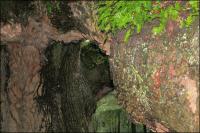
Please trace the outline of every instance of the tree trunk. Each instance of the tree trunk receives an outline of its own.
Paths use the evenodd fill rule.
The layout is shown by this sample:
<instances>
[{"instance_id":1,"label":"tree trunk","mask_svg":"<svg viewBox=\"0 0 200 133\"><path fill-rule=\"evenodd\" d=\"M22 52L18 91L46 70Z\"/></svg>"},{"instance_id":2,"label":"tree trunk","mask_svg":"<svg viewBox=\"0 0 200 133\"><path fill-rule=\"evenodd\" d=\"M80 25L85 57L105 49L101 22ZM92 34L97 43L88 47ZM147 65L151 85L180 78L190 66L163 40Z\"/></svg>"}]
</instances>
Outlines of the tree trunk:
<instances>
[{"instance_id":1,"label":"tree trunk","mask_svg":"<svg viewBox=\"0 0 200 133\"><path fill-rule=\"evenodd\" d=\"M199 90L199 49L198 51L199 34L198 17L191 28L179 30L177 27L171 35L164 34L159 37L153 37L151 34L151 28L153 24L147 24L143 29L142 33L133 35L128 44L123 44L123 36L125 31L119 32L113 40L117 40L112 46L110 63L113 77L113 81L118 93L118 100L123 106L135 122L141 122L159 132L173 130L180 132L199 132Z\"/></svg>"},{"instance_id":2,"label":"tree trunk","mask_svg":"<svg viewBox=\"0 0 200 133\"><path fill-rule=\"evenodd\" d=\"M37 109L37 104L34 99L35 94L36 96L37 87L39 90L42 88L38 88L38 86L40 82L40 77L39 70L41 69L40 64L40 55L38 51L35 47L31 46L22 46L19 44L12 44L7 47L9 56L8 58L9 74L9 78L7 83L7 86L3 86L1 95L2 101L2 113L3 118L2 127L2 131L43 131L41 128L42 119L42 115Z\"/></svg>"},{"instance_id":3,"label":"tree trunk","mask_svg":"<svg viewBox=\"0 0 200 133\"><path fill-rule=\"evenodd\" d=\"M80 45L72 44L70 45L69 45L63 59L61 71L62 71L62 75L60 79L62 88L64 89L64 91L61 97L62 110L64 117L63 117L66 127L66 131L69 132L88 132L88 128L89 120L92 114L95 110L95 100L93 96L92 98L92 90L90 87L88 82L84 76L81 71L80 52Z\"/></svg>"},{"instance_id":4,"label":"tree trunk","mask_svg":"<svg viewBox=\"0 0 200 133\"><path fill-rule=\"evenodd\" d=\"M82 68L80 60L80 46L75 44L64 47L58 48L58 53L53 56L48 57L44 52L50 45L52 40L68 43L85 39L94 41L109 55L109 40L104 44L107 36L99 31L96 25L96 17L95 10L93 10L94 2L81 1L77 2L61 2L61 14L56 13L51 16L47 16L46 8L41 1L26 2L20 6L21 3L13 1L3 5L1 1L1 7L4 6L3 14L8 14L11 19L5 23L1 22L1 122L1 131L11 131L15 132L26 131L34 132L45 131L88 131L88 121L95 103L90 102L93 98L93 91L88 83L89 79L87 71L85 73ZM135 33L128 44L123 44L123 30L113 40L110 62L113 80L118 93L118 100L135 121L143 123L157 131L167 131L171 129L184 132L199 131L199 107L198 103L199 97L198 92L199 82L198 41L199 27L195 25L189 30L178 30L176 34L167 38L166 35L153 38L150 33L151 26L147 25L143 32L137 36ZM49 61L53 60L56 65L48 65ZM34 5L33 11L27 11L31 5ZM7 18L2 19L7 21ZM2 44L6 45L5 48Z\"/></svg>"},{"instance_id":5,"label":"tree trunk","mask_svg":"<svg viewBox=\"0 0 200 133\"><path fill-rule=\"evenodd\" d=\"M95 110L96 104L95 98L94 87L98 84L100 76L98 76L97 80L92 81L88 82L89 78L85 75L87 70L87 74L91 72L84 64L84 60L88 58L86 54L82 54L83 48L81 50L81 45L79 43L61 44L57 43L51 46L46 49L46 56L48 61L46 65L42 70L42 76L44 80L43 85L43 92L42 96L38 97L38 102L43 105L43 109L49 116L48 123L49 123L48 127L48 131L53 131L76 132L88 132L89 123L91 119L92 114ZM109 82L108 74L105 69L104 73L108 77L101 83L105 84ZM101 69L97 67L93 69L96 69L97 71L101 71Z\"/></svg>"},{"instance_id":6,"label":"tree trunk","mask_svg":"<svg viewBox=\"0 0 200 133\"><path fill-rule=\"evenodd\" d=\"M11 8L5 9L3 13L9 12L13 15L9 16L14 20L5 23L1 23L1 49L3 44L6 44L7 54L5 50L1 50L1 61L2 59L1 71L1 131L25 132L54 131L88 131L88 120L95 107L95 98L87 81L81 72L82 70L80 64L80 45L73 46L71 45L63 49L68 51L63 53L63 57L61 67L55 74L61 73L61 76L53 77L53 75L40 75L43 70L41 68L45 66L46 58L44 52L49 45L51 40L62 41L66 43L87 38L93 41L92 37L102 41L96 32L92 32L94 27L86 25L91 23L90 8L91 3L83 2L74 3L62 2L70 8L62 8L65 14L62 16L71 17L71 23L79 21L66 30L61 32L54 27L53 18L46 16L45 7L41 1L30 2L23 5L26 6L35 5L32 17L28 13L27 8L21 10L21 6L13 0L10 4L6 2L0 4L8 7L11 3ZM60 80L60 90L55 90L56 82L52 82L52 87L50 83L51 81ZM23 15L19 13L25 13L23 20L28 20L22 22L22 19L18 19ZM73 27L84 27L88 26L84 29L78 29ZM59 16L55 16L55 19L59 20ZM84 7L79 11L79 6ZM85 20L86 17L88 22L81 22ZM50 65L44 68L52 67ZM49 69L44 71L50 72ZM12 16L17 16L17 19ZM53 96L54 90L56 92Z\"/></svg>"}]
</instances>

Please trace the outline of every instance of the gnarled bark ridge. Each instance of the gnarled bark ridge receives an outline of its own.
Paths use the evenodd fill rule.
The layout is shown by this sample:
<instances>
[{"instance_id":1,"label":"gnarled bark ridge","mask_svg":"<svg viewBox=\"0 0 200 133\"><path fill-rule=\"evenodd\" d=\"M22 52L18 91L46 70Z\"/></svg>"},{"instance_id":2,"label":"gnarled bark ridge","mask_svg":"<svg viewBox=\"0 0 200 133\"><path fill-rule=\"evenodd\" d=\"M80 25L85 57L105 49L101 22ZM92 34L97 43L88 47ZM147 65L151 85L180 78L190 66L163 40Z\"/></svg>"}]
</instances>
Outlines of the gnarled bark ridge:
<instances>
[{"instance_id":1,"label":"gnarled bark ridge","mask_svg":"<svg viewBox=\"0 0 200 133\"><path fill-rule=\"evenodd\" d=\"M16 132L25 131L32 131L36 132L41 131L87 131L87 122L83 122L76 119L82 117L84 121L88 119L81 110L87 111L93 103L87 102L92 99L91 92L87 90L88 82L82 74L79 59L79 46L69 47L63 55L63 61L55 64L61 64L60 69L54 68L55 72L59 72L64 74L58 78L61 86L59 88L61 92L57 92L53 95L56 85L57 76L46 76L55 84L49 86L40 74L41 70L47 59L45 56L45 49L50 46L52 40L59 41L66 43L87 39L97 42L101 48L109 54L110 43L109 39L104 43L106 35L100 32L96 25L95 10L91 10L95 2L82 1L76 2L61 2L64 7L61 12L66 13L60 15L48 16L46 12L46 8L41 1L34 1L23 4L28 7L32 2L35 6L34 11L23 15L27 8L22 9L18 12L11 12L11 19L5 23L1 22L1 46L6 45L6 52L1 50L1 80L1 131L12 131ZM128 44L123 44L123 30L113 40L111 50L110 62L113 80L118 93L118 100L130 115L133 121L145 123L148 126L157 131L166 131L173 130L185 132L199 131L199 94L199 70L199 56L198 43L199 27L198 22L189 29L177 30L175 34L164 35L159 37L153 37L150 32L151 26L146 24L141 34L134 34ZM52 96L52 106L46 105L45 96ZM8 1L7 6L13 8L20 8L17 2L12 3L12 7ZM65 30L60 30L63 25L71 24ZM26 19L25 24L15 17ZM76 112L77 116L71 116L71 112ZM72 104L72 101L77 101L77 105ZM56 109L51 107L57 103ZM77 54L70 54L77 51ZM69 111L64 112L65 108ZM72 78L73 82L69 82ZM8 12L3 12L10 15ZM79 97L85 100L80 100ZM75 127L72 123L76 124Z\"/></svg>"},{"instance_id":2,"label":"gnarled bark ridge","mask_svg":"<svg viewBox=\"0 0 200 133\"><path fill-rule=\"evenodd\" d=\"M36 132L41 131L57 131L55 130L64 131L87 131L87 125L85 116L83 113L91 111L86 107L89 107L88 98L92 101L90 92L87 88L87 83L83 77L79 72L80 68L78 61L80 60L79 48L73 48L69 45L69 51L77 53L70 56L66 55L67 62L62 64L63 69L62 70L66 75L60 79L62 82L63 94L58 96L56 104L60 102L59 107L62 103L62 109L53 108L49 109L50 106L46 105L42 96L51 93L52 88L48 88L48 90L42 89L44 81L40 74L42 67L44 66L47 59L44 53L45 49L49 46L52 40L68 43L72 41L78 41L84 39L84 38L94 41L89 33L95 33L92 28L92 26L87 26L87 31L74 28L67 31L62 32L54 27L51 22L52 21L47 15L45 11L46 8L41 1L35 1L26 3L25 6L35 5L34 9L31 15L30 14L26 14L24 19L26 19L25 24L19 19L15 19L15 13L19 16L24 16L19 13L26 13L26 8L24 10L18 9L18 3L14 1L6 4L2 2L1 5L7 6L14 5L10 7L17 8L17 9L8 8L8 12L11 11L11 22L10 19L6 22L1 22L1 48L4 43L8 52L8 65L10 72L8 81L3 74L1 77L7 86L3 84L1 90L1 106L4 110L1 110L1 131L12 131L17 132L26 131L32 131ZM73 18L77 21L83 18L92 18L87 16L88 14L84 14L89 8L86 2L71 3L65 2L71 8L63 8L64 12L70 12L75 13L74 9L80 13L78 15L68 13L67 15ZM53 122L56 114L55 111L62 111L63 119L60 118ZM80 21L79 25L72 25L75 26L81 27L87 23L92 23L91 19L90 19L83 23ZM79 11L77 6L82 6L86 10ZM74 79L73 82L66 83L69 79ZM71 114L73 111L77 113L77 117L73 112L74 117ZM53 129L48 129L51 127L50 124L54 124ZM78 121L82 116L84 121ZM6 64L3 61L4 66L1 68L5 68ZM88 110L82 112L78 109ZM63 100L66 99L72 99L70 101ZM73 122L77 127L71 125ZM96 34L95 35L98 39L100 37ZM72 105L72 101L77 104ZM49 115L48 110L52 110ZM63 111L68 108L68 111ZM71 121L68 124L67 120ZM14 12L17 10L21 12ZM6 7L4 13L6 13ZM4 56L0 57L4 59ZM90 96L86 96L87 93ZM61 101L58 101L59 97ZM60 117L59 113L57 117ZM59 124L55 124L59 121ZM54 101L49 102L53 103ZM1 72L4 73L8 72Z\"/></svg>"}]
</instances>

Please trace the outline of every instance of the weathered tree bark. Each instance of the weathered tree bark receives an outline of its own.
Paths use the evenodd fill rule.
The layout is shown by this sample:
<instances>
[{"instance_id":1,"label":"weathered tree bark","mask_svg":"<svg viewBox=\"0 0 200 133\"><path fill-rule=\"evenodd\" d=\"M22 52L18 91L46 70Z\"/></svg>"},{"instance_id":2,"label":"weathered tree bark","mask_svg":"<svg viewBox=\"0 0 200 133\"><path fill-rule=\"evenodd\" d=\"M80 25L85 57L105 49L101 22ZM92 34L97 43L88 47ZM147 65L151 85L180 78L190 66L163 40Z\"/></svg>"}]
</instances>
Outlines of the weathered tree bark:
<instances>
[{"instance_id":1,"label":"weathered tree bark","mask_svg":"<svg viewBox=\"0 0 200 133\"><path fill-rule=\"evenodd\" d=\"M47 65L43 68L42 73L44 81L43 84L43 92L42 96L38 97L38 102L42 104L44 110L49 114L49 119L46 121L49 123L48 127L48 131L80 132L87 131L87 122L86 117L88 116L84 114L87 107L85 106L86 102L93 101L94 103L94 99L92 99L92 95L90 87L87 85L82 88L81 87L87 83L81 78L80 65L80 45L76 44L68 44L68 46L54 46L49 49L48 47L47 56L48 61ZM87 104L93 106L95 104Z\"/></svg>"},{"instance_id":2,"label":"weathered tree bark","mask_svg":"<svg viewBox=\"0 0 200 133\"><path fill-rule=\"evenodd\" d=\"M8 109L6 105L8 104L8 102L6 98L6 92L5 88L7 88L7 82L9 77L8 62L8 53L6 49L6 46L5 45L1 45L0 47L1 53L1 71L0 69L1 75L1 88L0 92L1 96L1 108L0 121L1 121L0 125L0 129L2 129L3 126L6 126L2 124L7 123L7 120L4 118L8 117L4 115L6 115L9 113L5 113L9 110ZM3 123L1 122L6 121Z\"/></svg>"},{"instance_id":3,"label":"weathered tree bark","mask_svg":"<svg viewBox=\"0 0 200 133\"><path fill-rule=\"evenodd\" d=\"M113 77L113 81L118 93L118 99L119 101L127 111L135 122L141 122L159 132L173 130L180 132L199 132L199 65L199 24L198 17L191 28L178 30L177 26L172 34L164 34L158 37L153 37L151 33L151 28L153 24L147 24L143 29L142 33L133 35L128 44L124 44L123 42L124 30L118 33L115 38L116 42L112 46L110 63Z\"/></svg>"},{"instance_id":4,"label":"weathered tree bark","mask_svg":"<svg viewBox=\"0 0 200 133\"><path fill-rule=\"evenodd\" d=\"M85 116L80 109L84 109L87 114L91 110L88 108L90 104L87 102L92 101L92 97L87 87L87 83L82 75L79 75L78 71L80 71L80 66L76 66L79 59L79 54L75 54L68 57L68 59L72 58L70 66L70 61L63 63L63 73L69 75L58 80L62 80L62 86L64 90L62 95L58 96L58 98L53 97L59 102L59 98L61 98L63 122L59 121L62 119L57 119L58 125L52 122L55 117L55 111L61 111L58 109L51 108L46 103L42 103L46 95L51 88L46 91L41 87L46 87L40 74L41 69L44 65L46 58L44 54L45 49L49 46L51 40L61 41L66 43L72 41L81 40L85 38L94 42L95 38L102 37L102 33L99 37L95 31L93 31L93 26L88 26L92 21L89 11L90 7L86 2L71 3L65 2L70 8L62 12L71 12L74 14L66 14L74 20L81 22L77 25L72 25L75 26L82 27L87 24L86 29L70 29L62 33L51 24L51 20L46 16L45 11L40 11L40 9L45 10L45 7L41 1L35 1L36 9L34 16L29 16L26 25L22 24L20 21L1 24L1 44L5 44L8 52L8 67L10 72L8 81L4 75L8 73L3 70L1 77L2 81L1 92L1 115L1 131L11 131L15 132L26 131L32 131L36 132L41 131L87 131L87 125ZM79 11L79 6L83 7L84 11ZM84 18L88 18L88 20L82 23L82 19L87 20ZM6 64L3 62L2 68L5 68ZM50 124L54 124L52 129L48 129L51 128ZM83 117L83 122L78 120ZM51 110L50 115L46 111ZM9 4L19 4L13 1L14 2ZM66 113L64 109L68 109ZM4 53L2 57L4 60ZM18 7L17 5L12 7ZM70 52L76 52L75 50ZM53 104L53 101L49 102ZM100 42L100 44L104 41ZM73 81L69 79L73 79Z\"/></svg>"},{"instance_id":5,"label":"weathered tree bark","mask_svg":"<svg viewBox=\"0 0 200 133\"><path fill-rule=\"evenodd\" d=\"M63 59L61 71L62 71L62 75L60 79L62 88L63 89L65 90L62 95L61 97L62 111L64 112L63 115L64 122L66 126L66 131L69 132L89 132L88 128L89 120L92 114L95 110L95 100L92 94L92 90L90 87L88 82L84 76L81 71L80 52L80 45L72 44L70 45L69 45Z\"/></svg>"},{"instance_id":6,"label":"weathered tree bark","mask_svg":"<svg viewBox=\"0 0 200 133\"><path fill-rule=\"evenodd\" d=\"M38 51L35 47L31 46L28 46L24 47L19 44L13 44L8 46L9 56L9 63L10 75L7 88L6 89L6 96L8 104L4 106L8 106L9 110L8 111L9 115L3 119L5 120L6 118L7 122L3 124L3 131L39 131L42 121L42 117L40 113L39 113L37 109L37 105L34 100L34 97L36 93L36 89L39 85L40 79L40 74L37 72L41 69L40 64L40 55ZM4 113L3 116L4 118Z\"/></svg>"},{"instance_id":7,"label":"weathered tree bark","mask_svg":"<svg viewBox=\"0 0 200 133\"><path fill-rule=\"evenodd\" d=\"M40 73L46 59L44 52L49 45L51 40L60 41L67 43L78 40L87 39L98 42L99 46L109 54L109 40L104 44L106 36L97 29L95 21L95 11L91 10L92 6L94 2L81 1L77 2L62 2L63 8L61 8L64 14L58 15L51 17L46 15L45 6L39 1L35 1L36 8L34 15L27 15L28 19L25 25L20 21L1 24L1 43L6 45L7 52L1 50L1 64L3 63L1 71L1 131L12 131L16 132L25 131L32 131L36 132L43 131L87 131L87 123L74 120L85 115L79 109L89 105L72 105L72 98L79 103L91 104L86 102L90 97L85 98L86 101L80 101L79 97L83 97L76 92L88 94L82 89L87 86L87 82L82 75L76 73L81 70L78 61L66 62L62 62L62 73L64 73L60 79L62 87L66 87L66 91L61 88L61 91L52 95L54 89L48 87ZM144 32L138 35L134 34L128 44L123 44L123 31L115 38L116 42L111 45L112 49L110 62L113 80L118 92L118 99L130 115L132 119L143 123L157 131L168 131L168 128L178 131L188 132L195 131L199 131L199 107L198 103L199 97L198 92L199 70L198 47L199 37L198 39L199 27L195 25L189 30L181 30L176 32L180 35L174 35L172 41L164 35L159 38L153 38L150 33L151 26L144 28ZM50 98L58 100L52 104L57 104L56 108L49 108L44 99L42 99L46 96L54 96ZM68 55L67 59L72 59L79 58L79 55ZM69 116L73 111L77 112L77 116ZM66 109L68 110L61 117L60 112ZM62 27L69 24L69 25L61 31ZM77 127L71 125L74 121ZM75 79L69 83L68 79ZM70 73L74 67L75 72ZM72 51L77 49L70 48ZM14 8L19 6L10 6ZM56 87L57 84L51 85ZM69 124L66 120L71 121ZM52 110L52 112L47 111Z\"/></svg>"}]
</instances>

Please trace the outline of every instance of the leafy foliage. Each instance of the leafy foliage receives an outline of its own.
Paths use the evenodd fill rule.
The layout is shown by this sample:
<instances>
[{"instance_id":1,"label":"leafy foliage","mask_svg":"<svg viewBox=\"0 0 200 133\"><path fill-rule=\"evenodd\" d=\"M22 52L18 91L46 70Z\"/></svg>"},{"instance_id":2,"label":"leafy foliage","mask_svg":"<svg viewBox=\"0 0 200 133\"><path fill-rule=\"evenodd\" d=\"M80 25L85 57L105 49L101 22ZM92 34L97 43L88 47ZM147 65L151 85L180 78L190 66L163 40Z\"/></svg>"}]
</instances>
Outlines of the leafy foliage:
<instances>
[{"instance_id":1,"label":"leafy foliage","mask_svg":"<svg viewBox=\"0 0 200 133\"><path fill-rule=\"evenodd\" d=\"M60 11L60 1L45 1L46 6L47 10L47 12L49 15L53 13L51 12L55 11L53 10Z\"/></svg>"},{"instance_id":2,"label":"leafy foliage","mask_svg":"<svg viewBox=\"0 0 200 133\"><path fill-rule=\"evenodd\" d=\"M198 1L161 1L159 0L155 1L102 1L98 3L98 20L99 28L104 31L114 33L118 30L126 28L130 29L126 32L124 39L126 43L134 31L135 29L137 33L140 33L145 22L149 22L155 19L159 19L159 25L155 27L153 27L152 32L156 35L161 33L165 31L166 23L167 25L168 20L172 20L175 21L180 24L180 27L185 27L183 26L189 27L194 19L195 16L198 15Z\"/></svg>"}]
</instances>

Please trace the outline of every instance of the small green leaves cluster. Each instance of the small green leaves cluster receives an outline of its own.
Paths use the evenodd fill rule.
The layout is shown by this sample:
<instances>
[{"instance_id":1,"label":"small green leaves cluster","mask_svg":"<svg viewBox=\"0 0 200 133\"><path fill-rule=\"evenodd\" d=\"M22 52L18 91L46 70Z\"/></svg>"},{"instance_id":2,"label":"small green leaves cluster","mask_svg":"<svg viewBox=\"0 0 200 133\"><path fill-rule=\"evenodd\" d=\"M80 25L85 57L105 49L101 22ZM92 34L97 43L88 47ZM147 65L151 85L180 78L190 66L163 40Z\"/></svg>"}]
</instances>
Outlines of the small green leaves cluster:
<instances>
[{"instance_id":1,"label":"small green leaves cluster","mask_svg":"<svg viewBox=\"0 0 200 133\"><path fill-rule=\"evenodd\" d=\"M183 26L189 27L194 19L195 16L198 15L198 1L159 1L161 0L153 1L126 1L122 0L124 1L102 1L98 3L98 23L99 27L102 31L110 33L114 33L118 30L120 30L126 28L128 29L125 35L124 41L127 42L130 37L135 30L138 33L140 33L144 24L144 23L149 22L157 18L160 22L158 26L153 27L152 32L156 35L161 33L165 31L165 28L169 19L175 21L180 24L180 27L185 27Z\"/></svg>"},{"instance_id":2,"label":"small green leaves cluster","mask_svg":"<svg viewBox=\"0 0 200 133\"><path fill-rule=\"evenodd\" d=\"M46 6L48 15L53 14L51 13L55 10L60 11L61 10L60 7L60 1L45 1Z\"/></svg>"},{"instance_id":3,"label":"small green leaves cluster","mask_svg":"<svg viewBox=\"0 0 200 133\"><path fill-rule=\"evenodd\" d=\"M183 26L189 27L194 20L196 15L197 17L199 14L199 2L197 1L189 1L189 5L192 7L184 10L190 10L190 13L188 17L184 20L180 22L180 27L185 27Z\"/></svg>"}]
</instances>

